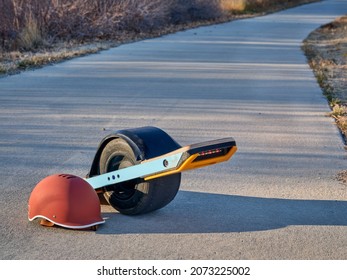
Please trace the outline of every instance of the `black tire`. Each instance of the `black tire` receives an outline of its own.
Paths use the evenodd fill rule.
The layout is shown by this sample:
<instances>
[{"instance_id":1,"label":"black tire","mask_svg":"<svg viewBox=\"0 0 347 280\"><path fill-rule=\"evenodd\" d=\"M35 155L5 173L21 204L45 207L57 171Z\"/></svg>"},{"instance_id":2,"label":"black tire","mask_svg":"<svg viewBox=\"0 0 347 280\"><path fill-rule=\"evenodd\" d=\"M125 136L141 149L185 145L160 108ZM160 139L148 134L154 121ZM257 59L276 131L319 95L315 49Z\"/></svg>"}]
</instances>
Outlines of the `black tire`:
<instances>
[{"instance_id":1,"label":"black tire","mask_svg":"<svg viewBox=\"0 0 347 280\"><path fill-rule=\"evenodd\" d=\"M107 187L107 191L103 194L108 203L122 214L131 215L144 214L159 209L163 207L173 200L177 193L179 188L181 177L181 173L159 178L148 181L144 181L140 179L124 182ZM107 143L100 156L99 167L100 174L128 167L137 164L134 152L129 144L124 140L120 138L116 138Z\"/></svg>"}]
</instances>

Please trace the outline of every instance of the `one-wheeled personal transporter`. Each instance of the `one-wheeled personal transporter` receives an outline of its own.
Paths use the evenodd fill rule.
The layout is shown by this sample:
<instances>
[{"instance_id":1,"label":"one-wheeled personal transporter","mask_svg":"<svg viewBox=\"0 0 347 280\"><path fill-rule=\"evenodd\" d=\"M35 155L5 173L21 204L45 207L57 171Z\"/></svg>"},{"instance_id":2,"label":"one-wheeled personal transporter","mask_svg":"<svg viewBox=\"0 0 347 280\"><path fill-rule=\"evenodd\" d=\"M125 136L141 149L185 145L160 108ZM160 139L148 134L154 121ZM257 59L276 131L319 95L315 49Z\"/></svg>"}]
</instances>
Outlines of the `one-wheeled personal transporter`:
<instances>
[{"instance_id":1,"label":"one-wheeled personal transporter","mask_svg":"<svg viewBox=\"0 0 347 280\"><path fill-rule=\"evenodd\" d=\"M100 143L86 179L70 174L56 174L46 177L35 186L29 198L28 217L30 221L40 219L42 225L51 226L55 225L75 229L83 229L87 228L96 229L99 224L104 223L101 213L100 201L105 200L120 213L128 215L134 215L146 213L162 208L174 199L179 189L182 172L226 161L230 159L237 149L235 140L231 137L186 146L182 147L166 133L161 129L154 127L143 127L133 129L121 130L106 136Z\"/></svg>"}]
</instances>

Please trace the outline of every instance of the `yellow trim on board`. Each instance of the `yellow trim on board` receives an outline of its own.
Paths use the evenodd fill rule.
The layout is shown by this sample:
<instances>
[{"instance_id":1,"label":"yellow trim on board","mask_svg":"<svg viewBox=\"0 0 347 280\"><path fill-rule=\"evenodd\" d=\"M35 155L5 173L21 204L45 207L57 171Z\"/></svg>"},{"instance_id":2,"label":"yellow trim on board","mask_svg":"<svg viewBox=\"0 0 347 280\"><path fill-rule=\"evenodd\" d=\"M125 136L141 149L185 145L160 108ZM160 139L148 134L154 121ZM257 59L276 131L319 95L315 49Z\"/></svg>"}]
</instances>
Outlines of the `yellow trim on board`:
<instances>
[{"instance_id":1,"label":"yellow trim on board","mask_svg":"<svg viewBox=\"0 0 347 280\"><path fill-rule=\"evenodd\" d=\"M178 168L160 173L148 176L143 179L146 181L151 180L157 178L190 170L203 167L214 164L226 161L230 159L235 153L237 151L237 147L233 146L228 153L222 156L217 157L198 161L194 162L194 161L199 155L199 153L195 154L192 155L185 160Z\"/></svg>"}]
</instances>

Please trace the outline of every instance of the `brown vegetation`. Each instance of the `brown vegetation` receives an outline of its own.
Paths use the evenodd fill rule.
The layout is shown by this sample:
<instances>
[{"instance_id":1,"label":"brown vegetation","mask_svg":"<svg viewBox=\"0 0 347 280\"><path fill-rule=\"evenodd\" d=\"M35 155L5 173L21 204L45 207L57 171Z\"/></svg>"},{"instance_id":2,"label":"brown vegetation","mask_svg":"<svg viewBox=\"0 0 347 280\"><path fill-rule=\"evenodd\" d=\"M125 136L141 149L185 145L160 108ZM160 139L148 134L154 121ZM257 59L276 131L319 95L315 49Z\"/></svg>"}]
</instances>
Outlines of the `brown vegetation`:
<instances>
[{"instance_id":1,"label":"brown vegetation","mask_svg":"<svg viewBox=\"0 0 347 280\"><path fill-rule=\"evenodd\" d=\"M96 1L90 0L0 0L0 73L8 73L16 69L22 69L33 66L40 65L74 56L99 50L101 45L106 48L121 42L156 36L199 25L231 20L242 15L252 15L263 12L270 12L292 6L317 0L181 0L100 0ZM89 47L84 46L88 43L94 43ZM104 43L95 45L95 41Z\"/></svg>"},{"instance_id":2,"label":"brown vegetation","mask_svg":"<svg viewBox=\"0 0 347 280\"><path fill-rule=\"evenodd\" d=\"M304 47L305 52L309 60L309 63L314 72L321 87L330 104L332 111L328 114L334 118L346 141L347 137L347 94L346 90L347 86L347 16L340 18L333 22L325 25L311 33L309 37L305 40Z\"/></svg>"}]
</instances>

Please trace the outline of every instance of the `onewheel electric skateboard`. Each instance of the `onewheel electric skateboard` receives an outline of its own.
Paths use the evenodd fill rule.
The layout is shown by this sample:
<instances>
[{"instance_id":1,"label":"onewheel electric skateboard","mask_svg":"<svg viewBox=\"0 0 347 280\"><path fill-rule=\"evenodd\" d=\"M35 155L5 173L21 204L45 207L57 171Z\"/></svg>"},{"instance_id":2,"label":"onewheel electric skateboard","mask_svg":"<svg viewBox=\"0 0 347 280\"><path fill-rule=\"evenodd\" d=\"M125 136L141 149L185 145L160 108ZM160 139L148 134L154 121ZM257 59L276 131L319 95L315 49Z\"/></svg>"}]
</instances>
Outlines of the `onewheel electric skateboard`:
<instances>
[{"instance_id":1,"label":"onewheel electric skateboard","mask_svg":"<svg viewBox=\"0 0 347 280\"><path fill-rule=\"evenodd\" d=\"M56 174L48 177L39 182L32 192L29 199L29 220L40 218L43 225L57 225L69 228L93 228L104 222L100 213L100 201L106 201L122 214L133 215L147 213L162 208L174 199L179 189L182 172L227 161L233 156L237 149L235 141L232 137L214 140L182 147L161 129L153 127L138 128L118 131L105 137L100 143L86 179L68 174Z\"/></svg>"}]
</instances>

